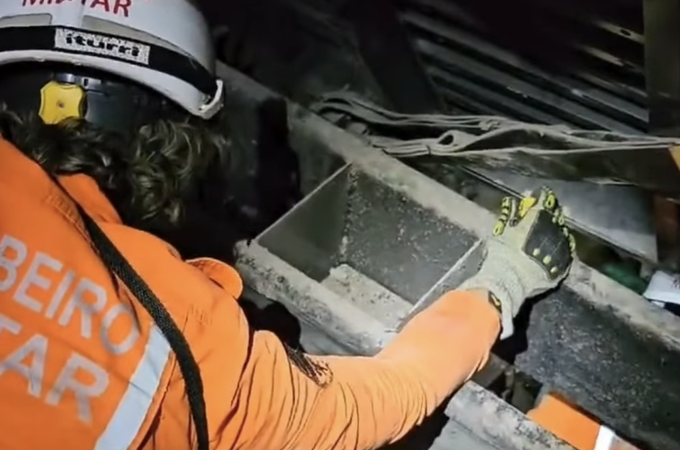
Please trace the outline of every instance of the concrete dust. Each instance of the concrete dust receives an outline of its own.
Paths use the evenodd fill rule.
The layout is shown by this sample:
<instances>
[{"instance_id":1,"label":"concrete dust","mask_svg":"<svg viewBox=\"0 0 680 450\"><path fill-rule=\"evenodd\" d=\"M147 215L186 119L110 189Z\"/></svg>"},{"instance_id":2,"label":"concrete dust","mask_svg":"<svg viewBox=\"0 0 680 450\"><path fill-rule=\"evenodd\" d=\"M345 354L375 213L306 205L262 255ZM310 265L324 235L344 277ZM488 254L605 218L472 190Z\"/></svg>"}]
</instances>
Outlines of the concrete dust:
<instances>
[{"instance_id":1,"label":"concrete dust","mask_svg":"<svg viewBox=\"0 0 680 450\"><path fill-rule=\"evenodd\" d=\"M389 326L397 326L408 313L412 305L383 286L346 264L342 264L330 270L328 277L321 282L322 285L345 299L350 301L365 312Z\"/></svg>"}]
</instances>

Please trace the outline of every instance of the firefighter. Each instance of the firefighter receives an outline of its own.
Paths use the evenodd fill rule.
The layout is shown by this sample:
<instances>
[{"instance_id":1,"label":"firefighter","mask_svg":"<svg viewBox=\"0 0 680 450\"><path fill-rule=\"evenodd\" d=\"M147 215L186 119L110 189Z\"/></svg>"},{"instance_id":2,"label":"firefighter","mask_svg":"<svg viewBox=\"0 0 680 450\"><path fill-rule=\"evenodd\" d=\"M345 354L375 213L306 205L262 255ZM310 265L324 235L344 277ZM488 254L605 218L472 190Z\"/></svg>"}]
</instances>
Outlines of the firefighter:
<instances>
[{"instance_id":1,"label":"firefighter","mask_svg":"<svg viewBox=\"0 0 680 450\"><path fill-rule=\"evenodd\" d=\"M73 450L308 449L372 449L397 440L421 421L486 363L493 342L513 333L512 321L525 299L556 287L569 271L574 247L553 194L545 190L520 202L508 199L493 236L486 241L486 257L477 274L413 318L386 348L374 357L314 357L293 352L269 332L251 330L237 301L243 288L238 274L226 264L207 258L186 260L154 231L178 224L187 199L209 167L229 155L228 141L211 126L222 104L223 84L216 79L206 21L188 0L142 1L107 0L48 2L14 0L0 5L0 135L0 417L0 447L4 450L42 450L57 445Z\"/></svg>"}]
</instances>

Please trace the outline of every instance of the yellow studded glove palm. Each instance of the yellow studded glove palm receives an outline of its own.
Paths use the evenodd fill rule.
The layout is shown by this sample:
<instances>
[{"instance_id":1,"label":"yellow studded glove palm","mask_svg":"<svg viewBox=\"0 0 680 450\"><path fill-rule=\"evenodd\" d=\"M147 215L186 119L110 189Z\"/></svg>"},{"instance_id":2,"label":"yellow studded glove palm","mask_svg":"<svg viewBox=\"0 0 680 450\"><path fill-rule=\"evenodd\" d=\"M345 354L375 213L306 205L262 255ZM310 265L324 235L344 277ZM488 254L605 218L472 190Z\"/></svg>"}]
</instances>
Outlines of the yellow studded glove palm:
<instances>
[{"instance_id":1,"label":"yellow studded glove palm","mask_svg":"<svg viewBox=\"0 0 680 450\"><path fill-rule=\"evenodd\" d=\"M486 241L486 256L478 273L463 283L459 289L470 290L484 289L489 291L500 301L502 313L502 339L510 336L514 332L513 321L525 300L555 288L567 275L575 254L575 241L565 224L565 220L557 199L553 192L545 187L539 191L520 200L512 197L503 198L501 214L493 230L493 236Z\"/></svg>"}]
</instances>

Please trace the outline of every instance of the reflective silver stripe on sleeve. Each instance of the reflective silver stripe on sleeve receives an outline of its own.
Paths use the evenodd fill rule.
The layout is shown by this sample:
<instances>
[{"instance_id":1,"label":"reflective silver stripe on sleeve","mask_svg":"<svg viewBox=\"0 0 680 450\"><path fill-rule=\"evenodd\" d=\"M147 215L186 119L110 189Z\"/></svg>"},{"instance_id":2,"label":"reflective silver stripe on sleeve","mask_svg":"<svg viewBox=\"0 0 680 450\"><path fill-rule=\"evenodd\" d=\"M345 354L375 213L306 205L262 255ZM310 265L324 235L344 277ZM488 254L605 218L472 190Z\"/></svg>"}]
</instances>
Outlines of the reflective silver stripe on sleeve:
<instances>
[{"instance_id":1,"label":"reflective silver stripe on sleeve","mask_svg":"<svg viewBox=\"0 0 680 450\"><path fill-rule=\"evenodd\" d=\"M600 426L599 432L596 441L595 446L593 450L610 450L616 436L614 432L610 429L605 426Z\"/></svg>"},{"instance_id":2,"label":"reflective silver stripe on sleeve","mask_svg":"<svg viewBox=\"0 0 680 450\"><path fill-rule=\"evenodd\" d=\"M143 356L131 378L128 387L101 436L99 438L93 450L128 450L133 441L140 431L160 384L162 376L170 355L171 347L162 333L156 326L152 326Z\"/></svg>"}]
</instances>

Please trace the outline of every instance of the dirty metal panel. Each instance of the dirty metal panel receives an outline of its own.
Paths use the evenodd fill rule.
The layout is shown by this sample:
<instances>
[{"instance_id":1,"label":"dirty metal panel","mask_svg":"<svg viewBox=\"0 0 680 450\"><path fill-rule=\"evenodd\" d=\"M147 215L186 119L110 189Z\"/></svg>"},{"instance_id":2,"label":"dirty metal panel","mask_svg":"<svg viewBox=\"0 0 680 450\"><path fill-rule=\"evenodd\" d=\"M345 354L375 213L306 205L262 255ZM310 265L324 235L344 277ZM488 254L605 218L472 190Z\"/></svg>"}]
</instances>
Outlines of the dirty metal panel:
<instances>
[{"instance_id":1,"label":"dirty metal panel","mask_svg":"<svg viewBox=\"0 0 680 450\"><path fill-rule=\"evenodd\" d=\"M644 10L645 32L645 61L647 94L649 99L650 119L650 128L654 133L669 136L680 136L680 6L677 1L667 0L642 1Z\"/></svg>"},{"instance_id":2,"label":"dirty metal panel","mask_svg":"<svg viewBox=\"0 0 680 450\"><path fill-rule=\"evenodd\" d=\"M258 241L262 246L314 280L328 286L340 295L349 293L351 286L361 286L373 301L384 304L384 308L376 318L383 319L395 311L395 304L401 304L405 312L427 294L476 243L478 238L455 224L441 218L404 195L385 186L350 166L346 166L327 181L283 218L259 237Z\"/></svg>"},{"instance_id":3,"label":"dirty metal panel","mask_svg":"<svg viewBox=\"0 0 680 450\"><path fill-rule=\"evenodd\" d=\"M522 370L562 392L578 404L587 405L603 420L635 442L644 442L648 448L663 450L680 446L680 429L671 424L680 424L680 397L667 393L680 391L680 382L673 367L680 365L680 320L668 313L650 305L642 298L582 264L576 263L571 275L563 288L531 310L526 338L528 351L518 356L516 363ZM292 107L291 136L293 146L299 148L309 142L325 142L328 150L342 155L344 159L381 182L403 193L417 202L477 236L484 236L491 227L494 218L484 210L398 162L367 148L359 141L304 110ZM540 347L541 343L557 346L548 354ZM561 358L564 362L556 373L557 364L550 358ZM635 349L648 349L644 356ZM631 389L631 383L641 383L636 389Z\"/></svg>"},{"instance_id":4,"label":"dirty metal panel","mask_svg":"<svg viewBox=\"0 0 680 450\"><path fill-rule=\"evenodd\" d=\"M590 183L540 179L497 171L475 170L469 169L470 175L506 194L518 196L547 184L557 193L564 208L570 226L639 260L654 263L658 261L653 212L652 196L634 187L597 185ZM455 181L444 171L431 167L421 171L452 188Z\"/></svg>"},{"instance_id":5,"label":"dirty metal panel","mask_svg":"<svg viewBox=\"0 0 680 450\"><path fill-rule=\"evenodd\" d=\"M319 282L327 276L331 267L346 263L413 304L466 253L476 240L474 236L452 223L442 219L405 196L386 187L351 167L347 167L335 175L302 204L260 237L261 244ZM314 245L309 249L301 246L301 242Z\"/></svg>"},{"instance_id":6,"label":"dirty metal panel","mask_svg":"<svg viewBox=\"0 0 680 450\"><path fill-rule=\"evenodd\" d=\"M647 120L644 63L644 47L642 2L618 0L560 2L552 0L520 0L504 3L487 0L402 0L399 11L418 53L443 96L454 109L463 109L474 114L484 114L474 105L483 105L515 119L541 123L564 123L580 128L603 128L625 132L647 132Z\"/></svg>"},{"instance_id":7,"label":"dirty metal panel","mask_svg":"<svg viewBox=\"0 0 680 450\"><path fill-rule=\"evenodd\" d=\"M357 48L367 66L390 102L397 111L411 113L431 113L443 111L445 107L438 92L421 64L401 23L392 0L375 0L368 2L364 0L347 0L340 10L340 14L344 17L354 34Z\"/></svg>"},{"instance_id":8,"label":"dirty metal panel","mask_svg":"<svg viewBox=\"0 0 680 450\"><path fill-rule=\"evenodd\" d=\"M520 0L488 9L506 23L503 27L492 27L494 17L484 16L483 6L491 0L480 0L479 6L468 0L404 0L397 2L404 31L408 32L422 62L455 113L503 115L532 122L569 124L577 127L600 128L639 133L647 130L647 98L642 71L643 62L642 3L623 0L594 3L581 0L564 4L551 0ZM350 25L339 12L346 2L342 0L310 3L298 0L284 0L285 4L296 11L296 26L308 46L334 36L334 45L306 58L305 70L292 77L297 88L288 91L279 83L267 84L303 103L331 89L348 89L369 98L372 87L349 76L356 70L370 73L363 63L356 67L348 61L328 67L320 62L331 54L347 52L355 58L360 56ZM572 208L574 223L577 227L640 259L656 262L655 229L647 219L650 200L638 192L623 189L611 194L598 194L597 207L577 205ZM487 176L481 173L481 178L508 192L515 192L536 182L528 177ZM599 205L610 204L612 197L629 206L631 220L621 219L621 209L617 207L619 214L598 214ZM568 41L566 32L543 40L543 28L558 30L582 30L586 41L575 44ZM517 21L505 21L499 13L504 7L516 10ZM545 21L531 36L534 28L523 26L524 21ZM517 45L518 31L529 33L529 38ZM565 183L565 195L582 189ZM577 204L581 194L573 196ZM554 48L563 52L549 53ZM268 68L267 73L278 73Z\"/></svg>"},{"instance_id":9,"label":"dirty metal panel","mask_svg":"<svg viewBox=\"0 0 680 450\"><path fill-rule=\"evenodd\" d=\"M355 268L411 302L415 302L429 290L469 249L477 241L476 237L456 224L443 219L403 194L390 189L359 171L354 170L349 173L349 196L346 215L346 239L344 249L345 260Z\"/></svg>"},{"instance_id":10,"label":"dirty metal panel","mask_svg":"<svg viewBox=\"0 0 680 450\"><path fill-rule=\"evenodd\" d=\"M522 319L528 322L527 338L522 340L526 349L513 362L521 370L525 370L546 384L552 386L578 400L580 406L597 416L603 418L608 425L634 441L641 443L641 448L665 450L679 448L680 418L677 408L680 403L680 382L677 371L679 359L678 347L668 348L654 331L632 328L623 318L610 308L600 309L573 290L567 288L535 304L530 314ZM674 337L680 336L676 330Z\"/></svg>"},{"instance_id":11,"label":"dirty metal panel","mask_svg":"<svg viewBox=\"0 0 680 450\"><path fill-rule=\"evenodd\" d=\"M360 269L349 264L339 268L337 255L345 254L347 207L372 198L361 189L352 203L347 175L354 173L369 182L383 186L372 200L384 204L367 208L366 217L381 210L392 221L401 221L405 234L418 237L415 241L407 239L394 246L396 252L406 252L411 242L426 246L421 255L431 251L427 243L471 237L473 242L488 234L494 220L492 214L396 160L367 147L362 141L303 109L289 103L290 142L302 161L323 161L323 153L348 163L327 184L321 183L311 195L251 245L242 248L239 269L252 289L287 306L307 325L321 331L350 354L373 354L392 337L395 323L408 316L415 298L419 301L432 297L432 289L423 295L427 283L438 277L433 286L457 287L458 279L451 273L475 267L474 248L464 243L459 252L453 243L450 251L457 254L469 249L458 261L427 262L436 275L421 278L415 288L404 287L418 259L406 259L406 269L398 280L385 275L386 249ZM680 366L680 319L647 303L644 299L580 263L576 263L564 287L527 310L527 324L524 348L513 361L520 369L598 415L600 419L636 443L643 442L646 449L663 450L680 447L680 399L680 382L676 368ZM471 418L494 414L504 403L490 393L495 400L480 404L467 397L472 402L450 412L450 417L482 433L489 443L499 419L477 420ZM321 250L316 268L308 264L311 258L295 255L294 247L286 249L273 236L285 239L297 234L298 241L308 236ZM435 222L408 221L398 207L398 200L417 205L415 215L424 214ZM352 279L384 301L376 305L352 291ZM398 228L383 220L377 240L398 236ZM327 165L320 164L316 178L331 176ZM367 227L359 227L349 232L366 240ZM230 81L234 96L247 86ZM514 435L508 431L502 438L512 442ZM450 222L452 228L427 223ZM518 449L531 448L514 441ZM338 225L333 218L341 217L342 226ZM397 206L396 217L388 214ZM391 264L399 266L396 256Z\"/></svg>"},{"instance_id":12,"label":"dirty metal panel","mask_svg":"<svg viewBox=\"0 0 680 450\"><path fill-rule=\"evenodd\" d=\"M652 132L664 129L669 133L669 118L677 116L670 107L680 86L678 67L677 4L671 0L642 2L619 0L561 2L552 0L519 0L504 4L488 0L403 0L399 2L401 17L425 68L453 110L477 114L496 114L536 123L567 124L581 128L607 129L631 133L645 133L649 131L647 107L652 112ZM657 250L650 197L633 189L611 189L611 193L594 192L589 202L580 202L584 189L575 184L558 182L570 207L574 223L593 235L622 249L637 258L652 262L657 262ZM527 177L475 171L482 179L508 192L519 193L540 183ZM604 205L604 209L619 210L612 214L597 210ZM621 219L623 210L630 213L630 219ZM643 31L643 4L646 24ZM647 77L647 93L645 87L645 70ZM631 205L622 210L620 204Z\"/></svg>"},{"instance_id":13,"label":"dirty metal panel","mask_svg":"<svg viewBox=\"0 0 680 450\"><path fill-rule=\"evenodd\" d=\"M646 84L650 114L650 132L667 136L680 136L680 6L677 1L668 0L643 1L645 32L645 56ZM654 201L658 257L671 270L677 272L680 268L680 235L678 231L680 227L680 206L660 196Z\"/></svg>"}]
</instances>

